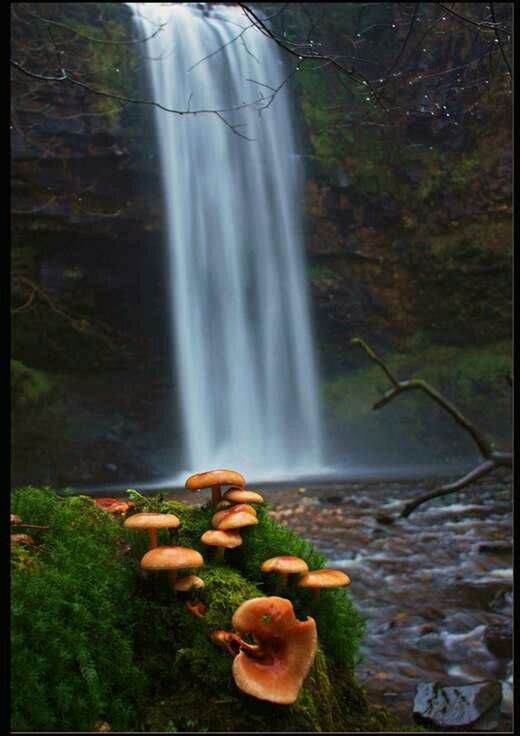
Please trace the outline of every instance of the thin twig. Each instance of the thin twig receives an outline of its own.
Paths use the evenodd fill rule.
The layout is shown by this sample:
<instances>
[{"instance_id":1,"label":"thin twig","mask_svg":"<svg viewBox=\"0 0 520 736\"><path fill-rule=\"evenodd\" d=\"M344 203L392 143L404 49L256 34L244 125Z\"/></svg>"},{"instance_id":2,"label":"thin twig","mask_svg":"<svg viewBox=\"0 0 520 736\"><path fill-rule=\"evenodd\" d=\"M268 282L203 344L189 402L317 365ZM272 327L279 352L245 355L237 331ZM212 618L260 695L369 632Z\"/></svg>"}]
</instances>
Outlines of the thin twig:
<instances>
[{"instance_id":1,"label":"thin twig","mask_svg":"<svg viewBox=\"0 0 520 736\"><path fill-rule=\"evenodd\" d=\"M465 475L452 483L446 484L435 490L410 501L405 506L401 513L402 518L407 517L422 504L434 498L450 494L460 490L488 474L498 467L512 467L512 453L493 450L492 445L487 441L482 432L459 411L455 405L425 381L421 379L412 379L405 381L397 381L381 358L360 338L353 338L350 344L357 345L363 348L371 360L381 367L394 387L373 405L374 410L380 409L397 396L409 390L420 390L424 392L450 414L457 423L470 435L477 446L482 457L483 461Z\"/></svg>"}]
</instances>

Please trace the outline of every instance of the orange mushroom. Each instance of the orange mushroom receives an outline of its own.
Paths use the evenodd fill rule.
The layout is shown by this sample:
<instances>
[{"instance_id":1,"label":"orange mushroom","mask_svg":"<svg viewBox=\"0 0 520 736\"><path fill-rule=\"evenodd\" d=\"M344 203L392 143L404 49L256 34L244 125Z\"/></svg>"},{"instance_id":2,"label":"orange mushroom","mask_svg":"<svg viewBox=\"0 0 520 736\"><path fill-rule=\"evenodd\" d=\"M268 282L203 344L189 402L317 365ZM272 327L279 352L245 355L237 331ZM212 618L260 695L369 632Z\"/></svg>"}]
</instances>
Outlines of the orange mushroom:
<instances>
[{"instance_id":1,"label":"orange mushroom","mask_svg":"<svg viewBox=\"0 0 520 736\"><path fill-rule=\"evenodd\" d=\"M156 571L164 570L168 572L169 583L172 590L176 593L177 574L179 570L189 568L202 566L204 562L202 555L195 550L188 548L177 546L170 547L164 546L159 546L149 550L143 557L140 564L141 568L145 570Z\"/></svg>"},{"instance_id":2,"label":"orange mushroom","mask_svg":"<svg viewBox=\"0 0 520 736\"><path fill-rule=\"evenodd\" d=\"M235 485L223 494L223 499L238 503L258 503L260 504L264 502L262 495L252 490L245 490Z\"/></svg>"},{"instance_id":3,"label":"orange mushroom","mask_svg":"<svg viewBox=\"0 0 520 736\"><path fill-rule=\"evenodd\" d=\"M185 487L190 490L196 490L212 487L212 505L215 506L221 499L221 485L235 485L241 487L245 486L245 479L239 472L226 469L216 469L218 470L207 471L190 476L185 483Z\"/></svg>"},{"instance_id":4,"label":"orange mushroom","mask_svg":"<svg viewBox=\"0 0 520 736\"><path fill-rule=\"evenodd\" d=\"M134 529L147 529L149 536L149 550L158 547L158 541L157 530L165 528L177 528L180 524L180 520L176 515L172 514L150 513L142 512L129 516L124 523L124 527Z\"/></svg>"},{"instance_id":5,"label":"orange mushroom","mask_svg":"<svg viewBox=\"0 0 520 736\"><path fill-rule=\"evenodd\" d=\"M279 573L279 583L282 588L287 587L288 576L305 573L309 570L307 563L304 560L293 555L281 555L264 561L261 566L261 571L268 573Z\"/></svg>"},{"instance_id":6,"label":"orange mushroom","mask_svg":"<svg viewBox=\"0 0 520 736\"><path fill-rule=\"evenodd\" d=\"M219 530L224 530L239 529L244 527L258 524L258 520L256 516L249 511L237 506L232 507L232 508L218 512L212 518L212 525Z\"/></svg>"},{"instance_id":7,"label":"orange mushroom","mask_svg":"<svg viewBox=\"0 0 520 736\"><path fill-rule=\"evenodd\" d=\"M232 619L232 626L238 634L239 642L234 635L224 636L218 632L213 632L212 636L215 641L222 644L232 652L238 644L240 650L233 661L232 670L235 681L240 690L259 699L281 704L291 704L295 702L303 682L313 663L317 647L317 632L315 620L309 616L304 622L296 619L292 604L289 600L275 596L249 599L234 612ZM247 634L252 635L256 644L250 645L242 639Z\"/></svg>"},{"instance_id":8,"label":"orange mushroom","mask_svg":"<svg viewBox=\"0 0 520 736\"><path fill-rule=\"evenodd\" d=\"M314 600L318 599L321 588L334 588L349 585L351 581L348 575L339 570L331 569L319 569L305 574L300 577L297 584L299 587L312 589Z\"/></svg>"},{"instance_id":9,"label":"orange mushroom","mask_svg":"<svg viewBox=\"0 0 520 736\"><path fill-rule=\"evenodd\" d=\"M203 544L216 547L216 550L214 558L215 561L222 561L224 557L225 548L229 548L233 549L242 544L242 538L238 532L219 530L213 530L208 530L201 535L200 539Z\"/></svg>"},{"instance_id":10,"label":"orange mushroom","mask_svg":"<svg viewBox=\"0 0 520 736\"><path fill-rule=\"evenodd\" d=\"M10 514L10 524L13 525L19 525L22 523L20 517L14 514Z\"/></svg>"},{"instance_id":11,"label":"orange mushroom","mask_svg":"<svg viewBox=\"0 0 520 736\"><path fill-rule=\"evenodd\" d=\"M203 618L208 607L201 601L197 602L187 601L186 606L187 610L192 614L200 618Z\"/></svg>"},{"instance_id":12,"label":"orange mushroom","mask_svg":"<svg viewBox=\"0 0 520 736\"><path fill-rule=\"evenodd\" d=\"M238 504L232 506L229 508L220 510L215 513L212 518L212 524L214 528L219 528L219 523L229 515L244 512L250 514L256 518L257 514L255 509L248 504Z\"/></svg>"},{"instance_id":13,"label":"orange mushroom","mask_svg":"<svg viewBox=\"0 0 520 736\"><path fill-rule=\"evenodd\" d=\"M102 497L94 499L94 502L97 507L109 513L125 513L130 508L134 507L135 505L132 501L128 501L110 497Z\"/></svg>"},{"instance_id":14,"label":"orange mushroom","mask_svg":"<svg viewBox=\"0 0 520 736\"><path fill-rule=\"evenodd\" d=\"M24 544L33 545L34 541L32 537L27 534L19 533L17 534L11 534L10 537L11 544Z\"/></svg>"}]
</instances>

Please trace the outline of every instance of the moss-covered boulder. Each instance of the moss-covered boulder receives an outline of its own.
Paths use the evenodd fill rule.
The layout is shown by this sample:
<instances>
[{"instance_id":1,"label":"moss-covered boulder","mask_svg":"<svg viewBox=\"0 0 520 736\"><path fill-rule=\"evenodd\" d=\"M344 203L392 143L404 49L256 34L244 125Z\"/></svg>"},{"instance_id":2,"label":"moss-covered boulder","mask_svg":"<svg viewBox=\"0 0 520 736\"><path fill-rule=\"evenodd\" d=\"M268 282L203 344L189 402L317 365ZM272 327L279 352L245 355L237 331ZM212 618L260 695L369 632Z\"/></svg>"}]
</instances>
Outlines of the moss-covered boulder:
<instances>
[{"instance_id":1,"label":"moss-covered boulder","mask_svg":"<svg viewBox=\"0 0 520 736\"><path fill-rule=\"evenodd\" d=\"M143 572L138 563L147 546L147 534L123 528L121 520L99 509L86 496L58 496L50 490L27 487L13 493L12 509L24 522L44 527L34 530L34 546L23 550L13 546L12 647L12 729L17 730L92 730L98 721L107 721L113 730L194 731L348 731L395 730L398 726L387 712L369 705L353 674L364 623L345 590L324 591L318 602L313 604L304 591L290 585L283 594L292 601L299 619L312 615L318 626L319 646L315 661L293 706L271 704L243 694L234 683L229 652L215 644L208 634L217 629L230 630L233 612L247 599L277 593L275 576L262 575L258 564L269 552L299 554L314 568L323 564L323 557L302 539L275 522L264 507L257 506L259 525L243 531L244 544L219 563L213 560L213 552L200 543L200 535L209 527L213 509L193 507L159 497L148 499L133 491L134 509L176 512L182 523L177 530L159 530L159 543L194 547L204 553L205 565L196 570L205 587L183 595L170 590L165 574ZM186 605L187 601L203 603L203 616L194 616Z\"/></svg>"}]
</instances>

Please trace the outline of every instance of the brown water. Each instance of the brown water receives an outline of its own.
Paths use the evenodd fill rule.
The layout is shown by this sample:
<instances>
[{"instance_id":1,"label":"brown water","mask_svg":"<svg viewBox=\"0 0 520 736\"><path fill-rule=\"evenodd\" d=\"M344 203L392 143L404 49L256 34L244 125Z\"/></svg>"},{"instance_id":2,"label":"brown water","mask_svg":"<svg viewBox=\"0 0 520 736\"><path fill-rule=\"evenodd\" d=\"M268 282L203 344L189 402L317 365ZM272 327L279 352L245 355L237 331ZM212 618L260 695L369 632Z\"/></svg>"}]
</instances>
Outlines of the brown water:
<instances>
[{"instance_id":1,"label":"brown water","mask_svg":"<svg viewBox=\"0 0 520 736\"><path fill-rule=\"evenodd\" d=\"M385 517L396 517L406 501L436 486L436 482L360 482L299 489L278 489L265 494L275 506L273 515L308 539L327 556L330 566L344 570L351 578L350 594L367 618L367 630L362 649L363 661L358 669L358 677L367 688L372 701L386 705L405 722L413 723L411 712L416 684L423 680L437 680L445 684L466 684L486 679L496 679L502 682L503 696L501 720L495 730L511 730L512 690L512 663L506 640L505 652L486 642L487 627L512 625L512 509L510 480L494 479L466 491L429 502L405 519L389 524Z\"/></svg>"}]
</instances>

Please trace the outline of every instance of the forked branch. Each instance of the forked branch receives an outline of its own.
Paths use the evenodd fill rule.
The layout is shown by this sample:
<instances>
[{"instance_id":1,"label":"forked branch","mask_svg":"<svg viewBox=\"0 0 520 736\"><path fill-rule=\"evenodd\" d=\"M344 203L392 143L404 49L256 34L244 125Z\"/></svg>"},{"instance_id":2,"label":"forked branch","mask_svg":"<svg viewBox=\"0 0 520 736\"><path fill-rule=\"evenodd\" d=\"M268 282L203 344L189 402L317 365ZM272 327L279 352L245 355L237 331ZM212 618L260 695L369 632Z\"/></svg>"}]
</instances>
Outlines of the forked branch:
<instances>
[{"instance_id":1,"label":"forked branch","mask_svg":"<svg viewBox=\"0 0 520 736\"><path fill-rule=\"evenodd\" d=\"M397 396L407 391L414 390L420 390L424 392L450 414L457 423L470 435L477 446L483 461L465 475L457 480L416 498L407 503L401 513L402 517L406 518L421 505L429 500L459 491L499 467L512 467L512 452L495 451L481 430L459 411L455 405L425 381L421 379L411 379L404 381L398 381L388 368L385 362L360 338L354 338L350 344L359 346L365 351L372 361L380 366L393 386L385 395L374 404L373 410L380 409Z\"/></svg>"}]
</instances>

